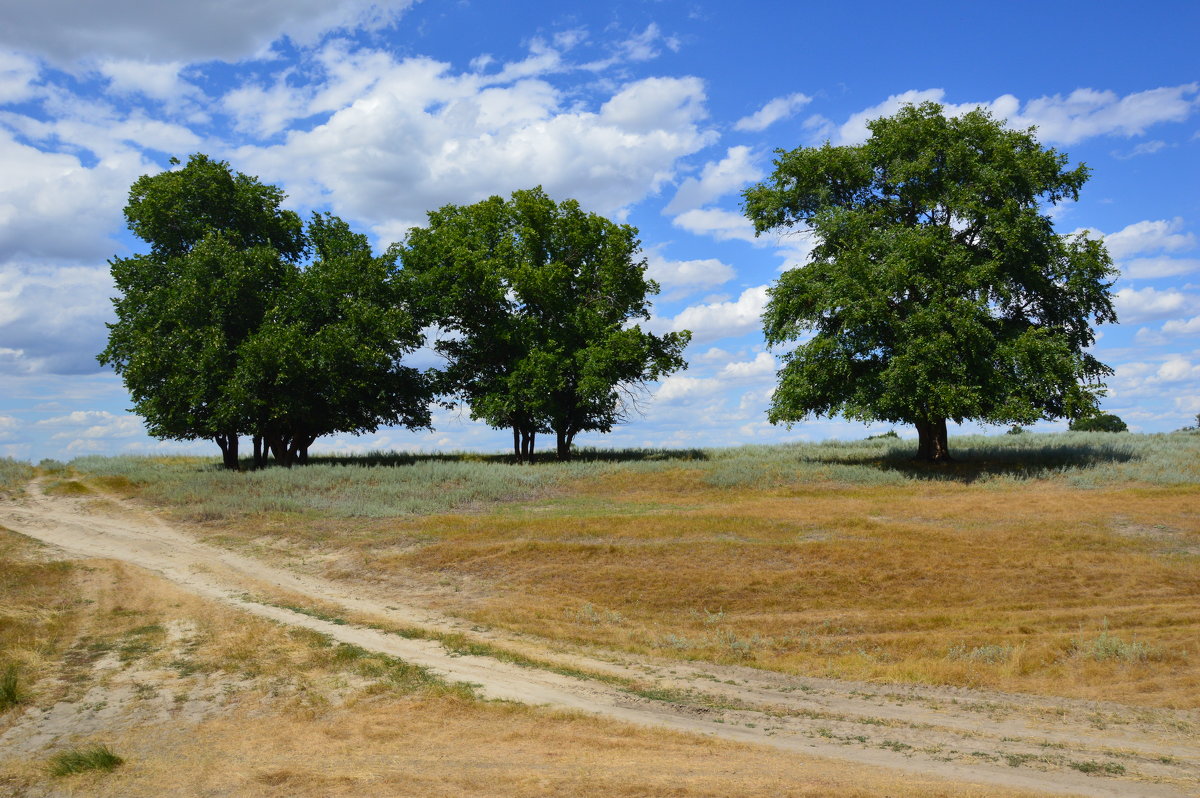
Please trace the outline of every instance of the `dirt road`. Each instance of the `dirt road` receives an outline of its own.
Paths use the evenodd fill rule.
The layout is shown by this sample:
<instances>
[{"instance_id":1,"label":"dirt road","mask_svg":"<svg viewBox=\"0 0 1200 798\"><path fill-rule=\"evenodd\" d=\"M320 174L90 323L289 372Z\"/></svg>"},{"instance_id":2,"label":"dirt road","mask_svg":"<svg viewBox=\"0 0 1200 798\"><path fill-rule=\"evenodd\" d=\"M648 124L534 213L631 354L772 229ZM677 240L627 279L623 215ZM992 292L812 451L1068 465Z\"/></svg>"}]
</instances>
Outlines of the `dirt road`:
<instances>
[{"instance_id":1,"label":"dirt road","mask_svg":"<svg viewBox=\"0 0 1200 798\"><path fill-rule=\"evenodd\" d=\"M415 639L354 623L334 622L248 598L286 591L316 599L349 615L374 618L379 625L461 634L514 650L529 651L534 642L471 629L467 623L416 607L397 607L394 600L291 571L200 542L142 510L113 498L101 500L48 496L35 481L20 500L0 501L0 525L80 556L118 559L147 569L196 594L284 624L303 627L425 667L447 679L472 683L484 696L582 710L630 722L761 744L808 755L834 758L965 781L1090 796L1200 796L1200 713L1127 707L1122 705L951 688L882 685L785 676L748 668L662 661L627 655L544 654L560 669L601 673L627 680L588 679L486 657L457 654L432 639Z\"/></svg>"}]
</instances>

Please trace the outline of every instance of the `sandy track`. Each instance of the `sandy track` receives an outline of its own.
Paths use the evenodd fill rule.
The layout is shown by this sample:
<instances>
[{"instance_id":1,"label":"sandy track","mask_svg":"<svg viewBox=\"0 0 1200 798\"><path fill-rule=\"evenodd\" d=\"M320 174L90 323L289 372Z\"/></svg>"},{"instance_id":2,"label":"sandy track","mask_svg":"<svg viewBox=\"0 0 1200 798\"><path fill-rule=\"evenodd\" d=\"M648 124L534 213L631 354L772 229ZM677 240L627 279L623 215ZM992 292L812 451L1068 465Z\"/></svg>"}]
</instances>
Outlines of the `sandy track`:
<instances>
[{"instance_id":1,"label":"sandy track","mask_svg":"<svg viewBox=\"0 0 1200 798\"><path fill-rule=\"evenodd\" d=\"M35 481L21 500L0 502L0 524L78 556L118 559L150 570L194 593L288 625L303 627L428 668L446 679L471 683L485 696L585 711L636 723L767 745L785 750L973 782L1089 796L1200 796L1200 713L1126 707L1121 705L948 688L893 686L785 676L745 668L660 661L626 656L555 655L558 664L635 679L644 689L634 692L597 680L578 678L485 657L457 655L435 641L408 638L353 624L338 624L246 598L273 586L400 626L473 635L462 621L367 596L336 583L296 573L201 542L128 503L48 496ZM488 642L528 649L528 640L508 640L495 632L486 634ZM647 693L671 699L652 700Z\"/></svg>"}]
</instances>

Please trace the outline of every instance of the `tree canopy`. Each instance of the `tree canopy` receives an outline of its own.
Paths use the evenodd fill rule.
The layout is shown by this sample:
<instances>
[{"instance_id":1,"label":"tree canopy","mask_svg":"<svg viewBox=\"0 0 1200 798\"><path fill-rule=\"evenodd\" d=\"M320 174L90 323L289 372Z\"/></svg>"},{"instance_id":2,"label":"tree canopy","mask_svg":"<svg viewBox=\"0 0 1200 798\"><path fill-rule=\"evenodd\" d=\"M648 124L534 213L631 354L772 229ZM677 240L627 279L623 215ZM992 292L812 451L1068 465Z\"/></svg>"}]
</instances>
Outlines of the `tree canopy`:
<instances>
[{"instance_id":1,"label":"tree canopy","mask_svg":"<svg viewBox=\"0 0 1200 798\"><path fill-rule=\"evenodd\" d=\"M971 419L993 424L1029 424L1040 418L1079 417L1095 413L1103 377L1113 372L1087 351L1095 339L1092 324L1116 321L1109 291L1115 272L1102 243L1084 235L1058 236L1043 206L1076 199L1089 174L1084 164L1068 169L1067 156L1039 144L1033 130L1011 130L981 109L949 119L937 103L924 103L870 123L871 136L864 145L811 147L778 152L772 176L744 192L744 209L758 233L797 226L815 238L809 262L785 272L770 290L763 325L769 345L797 344L786 356L768 415L773 422L793 423L811 415L842 415L859 420L913 423L919 432L918 458L936 461L949 459L945 422Z\"/></svg>"},{"instance_id":2,"label":"tree canopy","mask_svg":"<svg viewBox=\"0 0 1200 798\"><path fill-rule=\"evenodd\" d=\"M558 457L565 459L578 432L607 431L626 418L638 386L686 366L681 355L691 335L686 332L653 335L630 321L649 318L649 297L657 293L658 285L646 277L636 229L582 210L574 199L557 203L539 188L514 192L509 200L496 196L470 206L449 205L428 214L428 226L411 230L402 254L405 274L417 282L442 333L434 348L448 360L439 384L443 393L467 404L472 417L497 428L512 428L517 460L532 456L536 433L554 432Z\"/></svg>"},{"instance_id":3,"label":"tree canopy","mask_svg":"<svg viewBox=\"0 0 1200 798\"><path fill-rule=\"evenodd\" d=\"M396 252L375 258L365 239L336 217L314 215L306 231L298 215L280 207L283 192L197 153L181 168L139 178L133 185L125 212L131 230L150 245L150 252L109 261L120 296L113 299L117 318L100 359L120 374L151 436L181 440L208 438L219 443L226 467L238 468L238 435L265 439L280 463L303 459L314 437L329 433L370 431L382 424L428 425L428 390L422 375L400 364L400 357L420 345L419 324L408 311L403 282L396 277Z\"/></svg>"}]
</instances>

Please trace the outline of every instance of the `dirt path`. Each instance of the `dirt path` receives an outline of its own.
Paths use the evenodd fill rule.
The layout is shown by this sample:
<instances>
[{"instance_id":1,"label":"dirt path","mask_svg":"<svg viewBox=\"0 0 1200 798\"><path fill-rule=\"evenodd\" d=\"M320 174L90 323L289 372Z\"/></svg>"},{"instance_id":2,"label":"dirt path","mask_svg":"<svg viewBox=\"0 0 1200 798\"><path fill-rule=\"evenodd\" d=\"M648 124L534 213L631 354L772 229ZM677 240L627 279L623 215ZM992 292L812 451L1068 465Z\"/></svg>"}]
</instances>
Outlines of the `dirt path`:
<instances>
[{"instance_id":1,"label":"dirt path","mask_svg":"<svg viewBox=\"0 0 1200 798\"><path fill-rule=\"evenodd\" d=\"M621 654L608 657L538 652L562 667L607 674L636 682L635 690L607 680L580 678L487 657L456 654L434 640L415 639L352 623L337 623L247 598L282 590L311 597L355 615L368 616L389 625L463 634L520 652L539 647L530 641L472 629L462 621L367 596L330 581L298 574L198 541L128 503L48 496L35 481L21 500L0 502L0 525L81 556L117 559L146 568L194 593L285 624L308 628L346 642L422 665L449 680L472 683L484 696L582 710L636 723L773 746L785 750L982 783L1089 796L1200 796L1200 713L1127 707L1122 705L949 688L893 686L785 676L747 668L661 661Z\"/></svg>"}]
</instances>

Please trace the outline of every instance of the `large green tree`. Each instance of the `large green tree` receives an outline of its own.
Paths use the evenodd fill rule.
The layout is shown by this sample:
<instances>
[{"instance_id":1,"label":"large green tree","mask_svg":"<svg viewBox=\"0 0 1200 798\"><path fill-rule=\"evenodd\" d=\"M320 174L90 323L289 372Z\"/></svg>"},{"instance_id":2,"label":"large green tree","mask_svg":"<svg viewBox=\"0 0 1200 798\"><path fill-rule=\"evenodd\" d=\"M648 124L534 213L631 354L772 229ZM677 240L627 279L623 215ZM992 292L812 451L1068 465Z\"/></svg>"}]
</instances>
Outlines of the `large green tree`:
<instances>
[{"instance_id":1,"label":"large green tree","mask_svg":"<svg viewBox=\"0 0 1200 798\"><path fill-rule=\"evenodd\" d=\"M409 313L395 269L396 252L376 259L363 238L334 216L314 216L307 230L294 212L281 208L282 190L230 169L229 164L196 154L183 167L140 178L133 184L125 213L131 230L149 244L150 252L110 261L118 292L108 345L98 358L120 374L151 436L180 440L211 438L221 447L225 467L237 469L239 435L265 440L279 463L303 461L314 437L333 432L363 432L383 424L428 425L428 391L422 376L400 364L400 357L420 345L419 326Z\"/></svg>"},{"instance_id":2,"label":"large green tree","mask_svg":"<svg viewBox=\"0 0 1200 798\"><path fill-rule=\"evenodd\" d=\"M559 459L569 458L573 438L584 430L606 432L625 419L639 386L685 366L681 353L691 336L686 332L655 335L630 322L649 318L649 299L659 287L646 277L636 229L582 210L574 200L557 203L538 188L514 192L508 201L496 196L470 206L449 205L430 213L428 226L411 230L402 254L406 275L418 282L443 333L434 348L448 360L441 379L441 391L466 403L472 416L497 428L512 428L517 460L531 457L537 432L553 432Z\"/></svg>"},{"instance_id":3,"label":"large green tree","mask_svg":"<svg viewBox=\"0 0 1200 798\"><path fill-rule=\"evenodd\" d=\"M1082 235L1057 235L1044 206L1076 198L1089 173L1084 164L1069 168L1066 155L1040 145L1033 130L1012 130L981 109L949 119L938 104L926 103L870 123L871 136L864 145L803 148L779 152L772 177L744 192L744 209L758 233L799 226L815 238L810 261L784 273L771 289L764 317L765 338L772 345L799 343L786 355L769 412L771 421L793 423L813 414L915 424L919 437L917 458L932 461L950 460L945 422L971 419L992 424L1029 424L1040 418L1077 417L1093 413L1109 369L1087 351L1094 340L1093 323L1116 321L1109 291L1115 272L1102 243Z\"/></svg>"},{"instance_id":4,"label":"large green tree","mask_svg":"<svg viewBox=\"0 0 1200 798\"><path fill-rule=\"evenodd\" d=\"M125 214L130 230L150 245L150 252L110 261L113 278L120 295L113 300L117 321L109 325L109 343L98 358L120 374L151 436L180 440L210 438L220 446L225 467L238 468L238 435L247 432L245 415L227 391L237 367L237 350L260 325L282 286L288 284L307 247L300 217L280 207L284 193L245 174L233 173L227 164L197 153L181 168L139 178L132 186Z\"/></svg>"},{"instance_id":5,"label":"large green tree","mask_svg":"<svg viewBox=\"0 0 1200 798\"><path fill-rule=\"evenodd\" d=\"M419 321L412 313L405 292L408 285L399 279L396 248L374 257L367 239L336 216L314 214L306 229L315 256L311 264L293 273L259 326L238 348L236 369L227 391L276 460L283 465L307 462L308 447L320 436L336 432L361 433L374 432L382 425L428 428L430 392L427 377L401 360L424 342Z\"/></svg>"}]
</instances>

